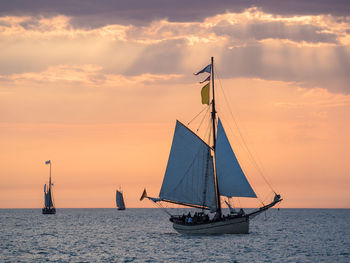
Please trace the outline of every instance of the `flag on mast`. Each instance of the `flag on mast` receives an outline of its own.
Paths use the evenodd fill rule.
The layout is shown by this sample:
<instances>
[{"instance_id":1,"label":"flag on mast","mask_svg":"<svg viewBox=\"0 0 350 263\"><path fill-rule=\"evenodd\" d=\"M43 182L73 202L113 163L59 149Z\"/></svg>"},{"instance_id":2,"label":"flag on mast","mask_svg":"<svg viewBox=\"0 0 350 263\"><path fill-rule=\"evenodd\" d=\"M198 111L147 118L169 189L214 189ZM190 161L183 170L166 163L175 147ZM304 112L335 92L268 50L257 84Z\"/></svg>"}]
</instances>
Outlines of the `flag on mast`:
<instances>
[{"instance_id":1,"label":"flag on mast","mask_svg":"<svg viewBox=\"0 0 350 263\"><path fill-rule=\"evenodd\" d=\"M210 81L210 74L206 79L198 83L200 83L201 84L207 81Z\"/></svg>"},{"instance_id":2,"label":"flag on mast","mask_svg":"<svg viewBox=\"0 0 350 263\"><path fill-rule=\"evenodd\" d=\"M208 83L204 86L203 87L201 91L202 103L202 104L206 104L209 105L209 95L210 87L210 83Z\"/></svg>"},{"instance_id":3,"label":"flag on mast","mask_svg":"<svg viewBox=\"0 0 350 263\"><path fill-rule=\"evenodd\" d=\"M51 164L51 161L49 160L44 162L46 163L44 164Z\"/></svg>"},{"instance_id":4,"label":"flag on mast","mask_svg":"<svg viewBox=\"0 0 350 263\"><path fill-rule=\"evenodd\" d=\"M200 71L196 73L193 74L196 75L206 72L209 73L211 73L211 64L208 65L203 69Z\"/></svg>"}]
</instances>

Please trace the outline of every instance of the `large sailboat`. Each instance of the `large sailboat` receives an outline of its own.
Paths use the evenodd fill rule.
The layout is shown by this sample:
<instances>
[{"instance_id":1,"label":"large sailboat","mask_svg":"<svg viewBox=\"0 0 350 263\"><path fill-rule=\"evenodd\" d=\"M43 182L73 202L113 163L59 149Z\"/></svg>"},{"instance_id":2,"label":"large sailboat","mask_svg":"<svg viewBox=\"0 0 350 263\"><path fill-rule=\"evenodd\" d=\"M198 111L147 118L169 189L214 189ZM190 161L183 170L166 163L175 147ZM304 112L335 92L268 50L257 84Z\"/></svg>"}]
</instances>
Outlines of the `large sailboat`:
<instances>
[{"instance_id":1,"label":"large sailboat","mask_svg":"<svg viewBox=\"0 0 350 263\"><path fill-rule=\"evenodd\" d=\"M121 188L118 190L116 190L116 205L118 210L124 210L126 209L124 200L123 196L123 192L122 192Z\"/></svg>"},{"instance_id":2,"label":"large sailboat","mask_svg":"<svg viewBox=\"0 0 350 263\"><path fill-rule=\"evenodd\" d=\"M44 199L45 205L43 209L42 207L42 213L45 214L55 214L56 212L56 210L54 206L53 199L52 187L53 185L51 181L51 160L49 160L44 163L50 165L50 169L49 182L48 187L45 183L44 188Z\"/></svg>"},{"instance_id":3,"label":"large sailboat","mask_svg":"<svg viewBox=\"0 0 350 263\"><path fill-rule=\"evenodd\" d=\"M252 218L282 201L281 197L275 191L273 200L268 204L260 207L251 212L247 213L241 208L238 212L229 205L230 213L223 216L220 197L241 197L258 198L247 179L233 151L220 118L217 118L217 113L215 109L214 70L213 56L209 65L194 75L206 72L210 74L203 82L209 82L202 88L202 103L211 106L210 122L212 138L206 142L181 122L177 120L174 135L166 170L159 196L158 198L149 197L145 189L140 199L147 198L157 204L165 202L201 209L194 214L170 215L170 220L173 224L173 228L180 233L187 234L249 234L249 223ZM212 89L211 102L209 97L210 84ZM208 209L212 214L206 213Z\"/></svg>"}]
</instances>

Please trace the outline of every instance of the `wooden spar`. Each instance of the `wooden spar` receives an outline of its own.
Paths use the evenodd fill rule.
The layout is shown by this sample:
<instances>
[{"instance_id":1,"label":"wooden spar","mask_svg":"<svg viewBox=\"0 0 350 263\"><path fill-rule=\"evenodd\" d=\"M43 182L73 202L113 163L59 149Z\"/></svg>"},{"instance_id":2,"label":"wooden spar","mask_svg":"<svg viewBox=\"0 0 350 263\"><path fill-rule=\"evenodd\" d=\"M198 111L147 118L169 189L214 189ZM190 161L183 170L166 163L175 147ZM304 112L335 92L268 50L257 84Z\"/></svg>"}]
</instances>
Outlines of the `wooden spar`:
<instances>
[{"instance_id":1,"label":"wooden spar","mask_svg":"<svg viewBox=\"0 0 350 263\"><path fill-rule=\"evenodd\" d=\"M212 91L212 98L213 96L212 103L212 118L213 138L213 145L214 159L215 161L216 141L216 128L215 130L216 123L216 119L215 100L214 81L214 59L215 58L211 57L211 71ZM216 189L217 209L217 211L221 217L222 212L221 209L220 195L217 178L216 173L216 169L215 162L213 162L214 170L214 178Z\"/></svg>"},{"instance_id":2,"label":"wooden spar","mask_svg":"<svg viewBox=\"0 0 350 263\"><path fill-rule=\"evenodd\" d=\"M203 209L210 210L210 208L205 206L197 205L192 204L184 203L179 202L165 199L155 198L149 197L147 194L146 190L145 188L140 199L141 202L144 198L146 198L150 200L155 203L160 202L160 201L165 202L187 206L197 208Z\"/></svg>"}]
</instances>

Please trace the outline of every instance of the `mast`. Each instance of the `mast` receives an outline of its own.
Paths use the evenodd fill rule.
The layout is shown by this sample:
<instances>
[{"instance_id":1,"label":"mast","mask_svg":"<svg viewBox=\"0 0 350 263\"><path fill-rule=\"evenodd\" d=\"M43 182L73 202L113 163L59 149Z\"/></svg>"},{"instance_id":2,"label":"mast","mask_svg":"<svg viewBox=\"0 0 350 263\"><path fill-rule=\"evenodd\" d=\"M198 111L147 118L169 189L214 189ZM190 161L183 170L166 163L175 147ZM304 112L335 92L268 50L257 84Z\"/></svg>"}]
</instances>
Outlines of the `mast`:
<instances>
[{"instance_id":1,"label":"mast","mask_svg":"<svg viewBox=\"0 0 350 263\"><path fill-rule=\"evenodd\" d=\"M51 188L51 159L50 161L49 165L50 163L50 167L49 182L49 208L50 208L52 203Z\"/></svg>"},{"instance_id":2,"label":"mast","mask_svg":"<svg viewBox=\"0 0 350 263\"><path fill-rule=\"evenodd\" d=\"M50 162L50 168L49 181L49 187L51 190L51 160Z\"/></svg>"},{"instance_id":3,"label":"mast","mask_svg":"<svg viewBox=\"0 0 350 263\"><path fill-rule=\"evenodd\" d=\"M212 117L213 135L213 147L215 153L216 141L216 132L215 125L216 117L215 104L215 100L214 83L214 59L215 58L211 57L211 72L212 90L212 98L213 96L212 103Z\"/></svg>"},{"instance_id":4,"label":"mast","mask_svg":"<svg viewBox=\"0 0 350 263\"><path fill-rule=\"evenodd\" d=\"M211 71L212 91L212 98L213 96L212 103L212 117L213 137L213 147L214 157L215 159L216 143L216 131L215 127L216 121L215 99L214 84L214 59L215 58L211 57ZM216 173L216 169L215 162L214 163L214 179L216 188L217 206L217 211L221 218L221 206L219 189L217 179Z\"/></svg>"}]
</instances>

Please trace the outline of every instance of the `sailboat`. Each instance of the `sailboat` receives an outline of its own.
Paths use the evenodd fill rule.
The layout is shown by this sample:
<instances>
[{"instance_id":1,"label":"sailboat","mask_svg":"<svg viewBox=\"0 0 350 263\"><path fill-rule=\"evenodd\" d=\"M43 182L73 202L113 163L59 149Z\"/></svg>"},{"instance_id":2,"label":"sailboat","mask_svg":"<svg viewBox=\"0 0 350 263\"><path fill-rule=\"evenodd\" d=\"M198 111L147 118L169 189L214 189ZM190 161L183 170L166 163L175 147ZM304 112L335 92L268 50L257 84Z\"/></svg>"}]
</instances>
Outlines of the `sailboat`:
<instances>
[{"instance_id":1,"label":"sailboat","mask_svg":"<svg viewBox=\"0 0 350 263\"><path fill-rule=\"evenodd\" d=\"M125 209L125 204L123 196L123 192L122 192L121 188L118 190L116 190L116 205L119 211L120 210L125 210L126 208Z\"/></svg>"},{"instance_id":2,"label":"sailboat","mask_svg":"<svg viewBox=\"0 0 350 263\"><path fill-rule=\"evenodd\" d=\"M184 234L248 234L250 220L254 217L281 202L281 196L275 192L273 200L268 204L260 207L251 212L247 213L242 209L238 211L231 208L229 214L223 215L220 197L239 197L258 198L247 179L233 151L220 118L217 118L217 113L215 109L214 70L214 60L212 56L211 63L202 70L195 74L196 75L206 72L210 74L204 82L209 81L202 89L202 103L211 105L211 113L210 122L212 139L209 143L205 141L180 121L176 121L175 131L166 170L160 192L159 197L149 197L145 189L140 199L146 198L159 205L163 202L201 209L201 212L193 214L174 215L168 213L174 229L178 232ZM210 83L211 82L212 93L211 103L209 99ZM205 213L208 209L211 214Z\"/></svg>"},{"instance_id":3,"label":"sailboat","mask_svg":"<svg viewBox=\"0 0 350 263\"><path fill-rule=\"evenodd\" d=\"M55 214L56 212L56 210L53 203L52 191L52 187L53 185L51 181L51 160L49 160L44 163L50 165L50 170L49 181L48 188L46 184L44 186L44 199L45 205L43 209L42 207L42 213L45 214Z\"/></svg>"}]
</instances>

